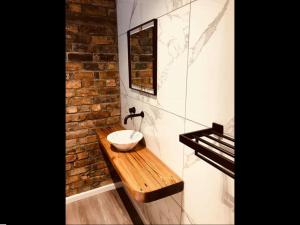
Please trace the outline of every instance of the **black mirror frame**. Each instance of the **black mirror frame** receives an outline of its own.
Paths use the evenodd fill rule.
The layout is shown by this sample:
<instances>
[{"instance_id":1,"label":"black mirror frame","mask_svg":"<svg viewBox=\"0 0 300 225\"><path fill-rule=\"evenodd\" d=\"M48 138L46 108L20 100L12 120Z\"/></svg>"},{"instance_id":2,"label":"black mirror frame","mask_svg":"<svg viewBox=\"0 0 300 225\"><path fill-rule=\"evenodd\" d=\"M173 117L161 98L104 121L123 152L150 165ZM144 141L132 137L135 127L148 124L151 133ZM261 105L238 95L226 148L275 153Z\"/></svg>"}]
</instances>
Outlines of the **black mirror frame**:
<instances>
[{"instance_id":1,"label":"black mirror frame","mask_svg":"<svg viewBox=\"0 0 300 225\"><path fill-rule=\"evenodd\" d=\"M127 31L127 35L128 53L128 59L129 77L129 88L134 90L138 91L152 95L157 95L157 19L153 19L149 21L148 21L133 28ZM153 84L153 93L151 93L141 90L137 89L132 87L131 76L131 60L130 53L131 55L130 46L130 31L131 31L139 27L147 24L149 23L152 22L154 23L153 30L153 39L152 37L153 45L153 66L152 70Z\"/></svg>"}]
</instances>

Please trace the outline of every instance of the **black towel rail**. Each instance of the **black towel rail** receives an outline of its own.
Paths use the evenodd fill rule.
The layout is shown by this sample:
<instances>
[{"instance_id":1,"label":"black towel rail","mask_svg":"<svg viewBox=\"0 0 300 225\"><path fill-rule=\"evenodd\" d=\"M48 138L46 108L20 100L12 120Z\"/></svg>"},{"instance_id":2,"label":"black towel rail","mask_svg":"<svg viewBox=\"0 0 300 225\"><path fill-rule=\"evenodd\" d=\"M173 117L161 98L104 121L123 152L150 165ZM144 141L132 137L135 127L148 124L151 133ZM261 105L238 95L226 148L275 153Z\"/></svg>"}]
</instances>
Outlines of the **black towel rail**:
<instances>
[{"instance_id":1,"label":"black towel rail","mask_svg":"<svg viewBox=\"0 0 300 225\"><path fill-rule=\"evenodd\" d=\"M235 149L234 144L234 139L224 134L224 129L222 125L216 123L212 123L212 128L205 129L197 131L187 133L179 135L179 141L183 143L191 148L195 150L195 155L202 159L216 168L220 170L234 179L234 153ZM216 143L209 142L208 139L213 141ZM207 137L207 140L203 139Z\"/></svg>"}]
</instances>

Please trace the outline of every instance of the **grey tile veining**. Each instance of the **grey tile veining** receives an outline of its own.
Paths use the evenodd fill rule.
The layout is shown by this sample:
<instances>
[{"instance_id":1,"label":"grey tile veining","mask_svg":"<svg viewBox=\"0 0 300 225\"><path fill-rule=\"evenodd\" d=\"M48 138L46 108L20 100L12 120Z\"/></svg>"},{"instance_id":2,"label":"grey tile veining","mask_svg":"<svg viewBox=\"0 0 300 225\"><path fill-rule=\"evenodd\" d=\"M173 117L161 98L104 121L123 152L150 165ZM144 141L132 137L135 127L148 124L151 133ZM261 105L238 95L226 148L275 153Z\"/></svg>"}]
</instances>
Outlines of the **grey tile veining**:
<instances>
[{"instance_id":1,"label":"grey tile veining","mask_svg":"<svg viewBox=\"0 0 300 225\"><path fill-rule=\"evenodd\" d=\"M219 23L223 17L223 16L226 11L228 4L230 0L226 0L226 1L223 7L213 20L207 25L207 27L201 34L195 43L191 47L190 45L189 66L193 64L207 43L215 32Z\"/></svg>"},{"instance_id":2,"label":"grey tile veining","mask_svg":"<svg viewBox=\"0 0 300 225\"><path fill-rule=\"evenodd\" d=\"M122 34L118 39L119 47L119 53L120 57L119 64L121 88L121 93L157 107L183 117L184 115L186 77L187 67L188 34L189 11L189 4L158 19L158 55L157 60L158 64L157 69L157 73L158 93L156 97L148 94L143 94L129 88L128 79L127 36Z\"/></svg>"},{"instance_id":3,"label":"grey tile veining","mask_svg":"<svg viewBox=\"0 0 300 225\"><path fill-rule=\"evenodd\" d=\"M184 154L184 160L183 179L185 183L185 187L183 193L183 209L182 222L196 224L232 224L234 219L233 214L234 216L234 180L231 178L194 155L194 150L187 147L185 147ZM203 129L205 127L186 120L186 132L188 132Z\"/></svg>"},{"instance_id":4,"label":"grey tile veining","mask_svg":"<svg viewBox=\"0 0 300 225\"><path fill-rule=\"evenodd\" d=\"M130 30L132 22L132 19L136 10L138 2L138 0L133 0L132 5L132 9L131 10L129 23L128 30Z\"/></svg>"},{"instance_id":5,"label":"grey tile veining","mask_svg":"<svg viewBox=\"0 0 300 225\"><path fill-rule=\"evenodd\" d=\"M116 0L118 17L118 34L119 36L125 33L130 29L149 20L154 18L158 18L175 10L189 3L191 0L150 0L152 1L146 0Z\"/></svg>"},{"instance_id":6,"label":"grey tile veining","mask_svg":"<svg viewBox=\"0 0 300 225\"><path fill-rule=\"evenodd\" d=\"M217 0L213 1L207 0L199 0L191 3L190 35L189 40L189 61L187 83L186 108L186 117L190 120L211 128L212 121L218 123L225 125L225 132L229 131L226 125L234 116L234 0Z\"/></svg>"},{"instance_id":7,"label":"grey tile veining","mask_svg":"<svg viewBox=\"0 0 300 225\"><path fill-rule=\"evenodd\" d=\"M144 134L147 147L152 151L184 180L185 187L182 193L155 202L137 205L140 211L151 224L200 224L219 223L234 224L234 184L233 180L194 155L194 151L176 142L179 134L204 128L210 127L212 122L218 122L224 125L224 130L227 135L234 137L233 91L233 65L231 52L233 35L233 8L234 0L198 0L194 1L186 0L117 0L117 6L125 10L118 11L118 21L121 21L118 28L119 59L121 101L121 111L122 121L128 113L128 107L136 106L137 111L144 110L145 118L136 118L127 122L126 129L138 129ZM127 41L126 30L154 18L158 18L158 96L152 96L129 89L128 75ZM219 110L225 113L219 114ZM225 52L230 52L226 56ZM208 108L203 107L208 104Z\"/></svg>"}]
</instances>

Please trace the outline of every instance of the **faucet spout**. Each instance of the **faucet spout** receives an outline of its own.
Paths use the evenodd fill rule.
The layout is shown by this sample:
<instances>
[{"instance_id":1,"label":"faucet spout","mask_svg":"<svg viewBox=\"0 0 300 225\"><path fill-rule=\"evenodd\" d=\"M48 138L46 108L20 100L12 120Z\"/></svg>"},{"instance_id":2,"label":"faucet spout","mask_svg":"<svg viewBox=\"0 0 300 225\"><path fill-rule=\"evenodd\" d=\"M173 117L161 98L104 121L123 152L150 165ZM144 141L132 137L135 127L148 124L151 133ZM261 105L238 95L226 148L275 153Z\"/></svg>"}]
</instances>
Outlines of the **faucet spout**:
<instances>
[{"instance_id":1,"label":"faucet spout","mask_svg":"<svg viewBox=\"0 0 300 225\"><path fill-rule=\"evenodd\" d=\"M127 115L124 119L124 124L127 124L127 120L130 118L137 117L141 116L143 118L144 117L144 113L142 110L141 113L137 114L133 114Z\"/></svg>"}]
</instances>

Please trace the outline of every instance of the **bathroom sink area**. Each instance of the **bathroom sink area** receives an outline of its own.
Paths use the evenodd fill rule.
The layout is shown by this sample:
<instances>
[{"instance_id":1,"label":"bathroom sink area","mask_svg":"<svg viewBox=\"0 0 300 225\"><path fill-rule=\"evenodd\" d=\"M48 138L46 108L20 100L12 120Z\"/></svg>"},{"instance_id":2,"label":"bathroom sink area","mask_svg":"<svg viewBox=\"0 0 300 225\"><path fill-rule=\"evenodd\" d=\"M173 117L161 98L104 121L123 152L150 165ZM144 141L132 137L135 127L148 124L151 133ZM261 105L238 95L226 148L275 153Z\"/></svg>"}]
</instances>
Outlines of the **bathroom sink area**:
<instances>
[{"instance_id":1,"label":"bathroom sink area","mask_svg":"<svg viewBox=\"0 0 300 225\"><path fill-rule=\"evenodd\" d=\"M140 132L132 130L126 130L122 125L113 125L113 126L96 129L96 131L101 149L111 163L111 164L119 175L124 186L128 192L135 201L143 203L155 201L162 198L175 194L183 190L183 180L175 173L149 149L145 145L145 143L137 143L143 136ZM131 139L135 139L136 146L135 148L127 146L126 149L133 148L131 151L115 151L111 143L114 138L120 142L121 141L129 143Z\"/></svg>"},{"instance_id":2,"label":"bathroom sink area","mask_svg":"<svg viewBox=\"0 0 300 225\"><path fill-rule=\"evenodd\" d=\"M128 151L134 148L143 137L143 134L140 132L133 130L121 130L110 133L107 137L107 140L115 147L119 150L122 151Z\"/></svg>"}]
</instances>

